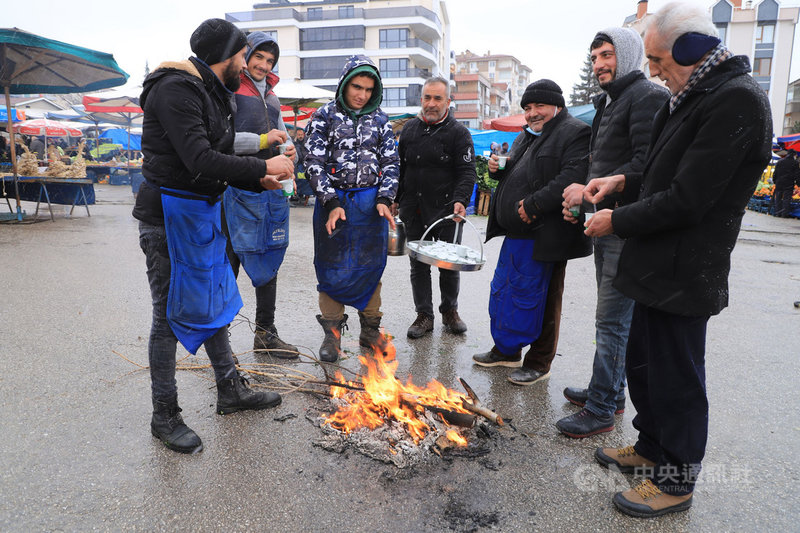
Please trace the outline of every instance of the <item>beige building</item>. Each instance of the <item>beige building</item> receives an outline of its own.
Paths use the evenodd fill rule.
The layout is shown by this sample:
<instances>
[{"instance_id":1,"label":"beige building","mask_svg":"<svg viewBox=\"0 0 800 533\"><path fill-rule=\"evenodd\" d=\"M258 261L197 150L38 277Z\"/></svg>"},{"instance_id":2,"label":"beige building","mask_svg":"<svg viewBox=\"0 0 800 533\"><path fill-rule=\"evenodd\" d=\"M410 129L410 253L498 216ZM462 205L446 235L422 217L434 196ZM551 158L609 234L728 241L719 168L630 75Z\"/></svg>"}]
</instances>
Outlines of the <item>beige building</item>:
<instances>
[{"instance_id":1,"label":"beige building","mask_svg":"<svg viewBox=\"0 0 800 533\"><path fill-rule=\"evenodd\" d=\"M327 0L305 1L272 0L268 2L255 4L252 11L227 13L225 18L246 32L261 31L269 33L278 41L281 51L277 72L282 79L296 79L334 91L346 60L352 54L365 54L380 68L384 87L382 108L389 114L415 113L419 110L422 84L432 75L450 79L450 24L445 0Z\"/></svg>"},{"instance_id":2,"label":"beige building","mask_svg":"<svg viewBox=\"0 0 800 533\"><path fill-rule=\"evenodd\" d=\"M510 90L506 82L493 83L478 72L473 74L454 74L455 89L452 93L452 104L455 108L453 117L467 127L475 129L483 129L484 121L508 115L509 113Z\"/></svg>"},{"instance_id":3,"label":"beige building","mask_svg":"<svg viewBox=\"0 0 800 533\"><path fill-rule=\"evenodd\" d=\"M491 84L504 83L510 93L508 105L512 109L518 109L524 90L530 82L531 69L522 63L515 56L486 53L482 57L468 50L460 54L456 55L456 74L479 74ZM504 114L509 113L505 110Z\"/></svg>"},{"instance_id":4,"label":"beige building","mask_svg":"<svg viewBox=\"0 0 800 533\"><path fill-rule=\"evenodd\" d=\"M723 43L735 54L748 56L753 70L752 76L768 94L772 110L773 127L775 135L781 135L792 126L791 110L787 104L787 99L795 29L800 9L796 7L782 8L777 0L719 0L710 4L709 9ZM640 0L637 6L637 13L625 19L625 25L636 28L640 33L644 32L648 1Z\"/></svg>"}]
</instances>

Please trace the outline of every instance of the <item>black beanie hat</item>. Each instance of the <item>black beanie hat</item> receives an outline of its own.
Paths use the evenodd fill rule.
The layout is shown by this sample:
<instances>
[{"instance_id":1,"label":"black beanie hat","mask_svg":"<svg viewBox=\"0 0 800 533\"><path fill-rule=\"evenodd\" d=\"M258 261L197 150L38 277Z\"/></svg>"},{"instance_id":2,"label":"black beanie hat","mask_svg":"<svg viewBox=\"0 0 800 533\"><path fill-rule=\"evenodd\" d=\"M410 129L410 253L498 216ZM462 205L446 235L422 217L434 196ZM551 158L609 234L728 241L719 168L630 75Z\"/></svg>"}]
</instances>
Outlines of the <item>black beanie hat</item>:
<instances>
[{"instance_id":1,"label":"black beanie hat","mask_svg":"<svg viewBox=\"0 0 800 533\"><path fill-rule=\"evenodd\" d=\"M565 107L565 102L561 88L554 82L548 79L542 79L529 84L526 88L521 100L521 107L523 108L530 103L536 103L554 105L558 107Z\"/></svg>"},{"instance_id":2,"label":"black beanie hat","mask_svg":"<svg viewBox=\"0 0 800 533\"><path fill-rule=\"evenodd\" d=\"M209 65L211 65L225 61L234 55L247 45L246 35L232 23L222 19L215 18L204 21L193 33L190 39L190 46L197 58Z\"/></svg>"}]
</instances>

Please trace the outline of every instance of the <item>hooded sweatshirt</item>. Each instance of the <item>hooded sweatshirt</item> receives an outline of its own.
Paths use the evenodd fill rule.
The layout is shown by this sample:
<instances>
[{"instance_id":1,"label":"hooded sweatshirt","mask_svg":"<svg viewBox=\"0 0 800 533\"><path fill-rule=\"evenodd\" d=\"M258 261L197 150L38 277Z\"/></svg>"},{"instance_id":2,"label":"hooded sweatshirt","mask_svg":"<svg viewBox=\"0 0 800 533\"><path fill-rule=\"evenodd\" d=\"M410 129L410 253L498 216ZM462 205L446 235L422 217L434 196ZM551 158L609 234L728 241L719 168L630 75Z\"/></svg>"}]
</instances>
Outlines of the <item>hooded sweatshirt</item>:
<instances>
[{"instance_id":1,"label":"hooded sweatshirt","mask_svg":"<svg viewBox=\"0 0 800 533\"><path fill-rule=\"evenodd\" d=\"M613 81L603 88L604 92L593 101L597 111L592 125L591 158L588 178L621 174L631 177L639 175L643 170L654 118L657 112L669 98L669 91L647 80L640 68L645 55L641 36L630 28L605 28L598 34L605 34L614 44L617 63L616 75ZM596 209L611 208L623 202L623 195L609 195Z\"/></svg>"},{"instance_id":2,"label":"hooded sweatshirt","mask_svg":"<svg viewBox=\"0 0 800 533\"><path fill-rule=\"evenodd\" d=\"M382 86L379 71L365 55L355 55L348 59L343 69L336 92L336 98L317 110L312 117L307 128L305 145L308 152L305 160L306 172L319 202L329 211L339 206L336 190L378 186L378 202L391 205L397 192L399 172L399 158L392 129L387 116L379 107L382 100ZM347 108L344 98L344 90L351 78L365 74L370 75L376 83L370 99L360 111Z\"/></svg>"}]
</instances>

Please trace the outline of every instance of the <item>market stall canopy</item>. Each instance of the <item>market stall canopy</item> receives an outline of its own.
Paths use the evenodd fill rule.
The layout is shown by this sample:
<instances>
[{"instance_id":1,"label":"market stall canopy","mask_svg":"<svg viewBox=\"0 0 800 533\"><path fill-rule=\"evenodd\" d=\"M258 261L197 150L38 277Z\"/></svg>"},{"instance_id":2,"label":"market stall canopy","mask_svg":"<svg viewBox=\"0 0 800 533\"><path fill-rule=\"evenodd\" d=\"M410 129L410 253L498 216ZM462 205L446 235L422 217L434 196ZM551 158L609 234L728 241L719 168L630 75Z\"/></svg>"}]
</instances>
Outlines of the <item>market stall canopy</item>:
<instances>
[{"instance_id":1,"label":"market stall canopy","mask_svg":"<svg viewBox=\"0 0 800 533\"><path fill-rule=\"evenodd\" d=\"M276 85L273 91L279 99L282 106L289 106L293 111L295 116L293 122L296 129L301 107L316 108L335 97L335 93L303 82L296 78L292 81L282 81Z\"/></svg>"},{"instance_id":2,"label":"market stall canopy","mask_svg":"<svg viewBox=\"0 0 800 533\"><path fill-rule=\"evenodd\" d=\"M501 117L487 121L490 129L502 131L509 131L519 132L526 124L524 113L505 117ZM595 115L596 110L592 104L576 106L567 108L570 114L574 117L590 125L591 125Z\"/></svg>"},{"instance_id":3,"label":"market stall canopy","mask_svg":"<svg viewBox=\"0 0 800 533\"><path fill-rule=\"evenodd\" d=\"M128 75L117 64L112 55L49 39L16 28L0 29L0 85L9 89L11 94L34 94L38 93L57 94L94 91L121 85L127 81Z\"/></svg>"},{"instance_id":4,"label":"market stall canopy","mask_svg":"<svg viewBox=\"0 0 800 533\"><path fill-rule=\"evenodd\" d=\"M5 95L7 113L11 109L10 94L35 94L39 93L58 94L93 91L123 85L129 76L119 67L111 54L96 51L43 37L15 28L0 29L0 85ZM16 194L17 220L22 220L18 183L14 135L10 119L7 125L11 133L11 151L14 180Z\"/></svg>"},{"instance_id":5,"label":"market stall canopy","mask_svg":"<svg viewBox=\"0 0 800 533\"><path fill-rule=\"evenodd\" d=\"M800 152L800 133L794 134L777 138L778 144L787 150L791 149Z\"/></svg>"},{"instance_id":6,"label":"market stall canopy","mask_svg":"<svg viewBox=\"0 0 800 533\"><path fill-rule=\"evenodd\" d=\"M22 121L27 119L25 112L15 109L11 109L11 121L16 122ZM8 122L8 111L4 108L0 108L0 122Z\"/></svg>"},{"instance_id":7,"label":"market stall canopy","mask_svg":"<svg viewBox=\"0 0 800 533\"><path fill-rule=\"evenodd\" d=\"M62 137L66 136L79 137L83 135L80 129L73 127L69 124L62 122L46 119L34 119L21 122L13 126L14 132L29 135L51 137Z\"/></svg>"},{"instance_id":8,"label":"market stall canopy","mask_svg":"<svg viewBox=\"0 0 800 533\"><path fill-rule=\"evenodd\" d=\"M108 129L100 133L100 139L107 139L114 144L121 145L123 149L137 150L141 151L141 136L133 133L129 135L127 130L118 128L114 128L112 129Z\"/></svg>"}]
</instances>

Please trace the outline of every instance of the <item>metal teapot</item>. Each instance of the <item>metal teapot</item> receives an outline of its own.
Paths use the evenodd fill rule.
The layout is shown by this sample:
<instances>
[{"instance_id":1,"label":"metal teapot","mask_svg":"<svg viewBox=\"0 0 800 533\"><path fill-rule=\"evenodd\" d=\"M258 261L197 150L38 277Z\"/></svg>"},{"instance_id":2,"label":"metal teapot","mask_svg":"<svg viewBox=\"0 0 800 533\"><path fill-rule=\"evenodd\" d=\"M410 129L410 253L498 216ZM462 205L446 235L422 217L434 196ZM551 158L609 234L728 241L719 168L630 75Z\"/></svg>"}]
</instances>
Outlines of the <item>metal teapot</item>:
<instances>
[{"instance_id":1,"label":"metal teapot","mask_svg":"<svg viewBox=\"0 0 800 533\"><path fill-rule=\"evenodd\" d=\"M406 234L404 224L398 216L394 216L395 228L393 231L390 227L388 231L388 256L401 256L406 254Z\"/></svg>"}]
</instances>

